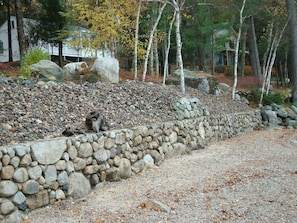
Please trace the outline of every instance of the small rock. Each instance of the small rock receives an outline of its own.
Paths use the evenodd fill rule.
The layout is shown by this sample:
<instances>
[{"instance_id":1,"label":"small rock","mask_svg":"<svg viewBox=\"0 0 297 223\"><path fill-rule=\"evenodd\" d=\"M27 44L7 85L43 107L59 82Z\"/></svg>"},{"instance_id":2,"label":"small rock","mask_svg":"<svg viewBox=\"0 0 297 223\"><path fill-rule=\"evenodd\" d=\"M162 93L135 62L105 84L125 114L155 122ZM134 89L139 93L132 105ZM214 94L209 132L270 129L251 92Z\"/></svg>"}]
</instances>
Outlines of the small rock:
<instances>
[{"instance_id":1,"label":"small rock","mask_svg":"<svg viewBox=\"0 0 297 223\"><path fill-rule=\"evenodd\" d=\"M9 200L5 200L5 201L1 203L0 208L0 213L4 215L7 215L11 213L15 208L14 204L10 201Z\"/></svg>"},{"instance_id":2,"label":"small rock","mask_svg":"<svg viewBox=\"0 0 297 223\"><path fill-rule=\"evenodd\" d=\"M164 212L170 213L171 209L170 207L159 201L155 200L151 200L147 201L144 205L144 207L150 210L152 210Z\"/></svg>"}]
</instances>

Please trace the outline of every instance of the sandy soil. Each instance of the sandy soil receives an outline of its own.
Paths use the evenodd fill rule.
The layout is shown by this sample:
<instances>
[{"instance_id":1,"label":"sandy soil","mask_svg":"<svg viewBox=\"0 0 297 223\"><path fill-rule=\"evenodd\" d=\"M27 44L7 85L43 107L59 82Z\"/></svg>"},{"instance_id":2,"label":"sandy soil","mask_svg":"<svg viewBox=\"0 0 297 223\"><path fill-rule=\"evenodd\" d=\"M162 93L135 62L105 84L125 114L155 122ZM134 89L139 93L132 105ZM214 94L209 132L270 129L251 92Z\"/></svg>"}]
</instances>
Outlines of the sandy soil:
<instances>
[{"instance_id":1,"label":"sandy soil","mask_svg":"<svg viewBox=\"0 0 297 223\"><path fill-rule=\"evenodd\" d=\"M257 131L238 137L208 145L205 149L196 151L189 155L167 160L164 164L120 182L106 183L93 190L87 197L77 200L67 199L56 203L52 206L33 211L25 216L25 223L82 222L102 223L107 222L179 222L286 222L290 223L297 222L297 130L282 129L284 130L273 130ZM161 206L147 204L158 201Z\"/></svg>"}]
</instances>

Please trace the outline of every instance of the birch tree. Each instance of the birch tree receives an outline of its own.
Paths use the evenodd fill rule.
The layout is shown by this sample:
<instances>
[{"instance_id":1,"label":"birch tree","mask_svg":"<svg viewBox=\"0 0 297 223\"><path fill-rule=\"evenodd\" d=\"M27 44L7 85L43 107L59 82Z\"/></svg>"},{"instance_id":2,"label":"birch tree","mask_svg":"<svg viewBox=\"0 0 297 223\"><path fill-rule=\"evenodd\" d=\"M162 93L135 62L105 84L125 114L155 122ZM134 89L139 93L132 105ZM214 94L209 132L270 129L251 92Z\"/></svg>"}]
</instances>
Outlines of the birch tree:
<instances>
[{"instance_id":1,"label":"birch tree","mask_svg":"<svg viewBox=\"0 0 297 223\"><path fill-rule=\"evenodd\" d=\"M137 80L138 78L138 49L139 33L139 21L141 9L142 0L140 0L138 1L137 12L136 18L135 35L134 52L134 80Z\"/></svg>"},{"instance_id":2,"label":"birch tree","mask_svg":"<svg viewBox=\"0 0 297 223\"><path fill-rule=\"evenodd\" d=\"M267 36L267 47L263 57L263 67L262 65L263 78L261 92L260 103L261 105L264 95L264 94L268 95L270 88L271 79L273 66L274 66L278 50L280 43L289 21L286 17L285 12L285 7L284 3L280 2L278 3L280 4L271 6L266 9L272 19L268 20L267 31L268 29Z\"/></svg>"},{"instance_id":3,"label":"birch tree","mask_svg":"<svg viewBox=\"0 0 297 223\"><path fill-rule=\"evenodd\" d=\"M235 56L234 71L234 81L232 91L232 98L234 101L235 97L235 93L237 84L238 68L239 50L239 45L241 37L243 23L245 18L244 19L243 13L246 4L246 0L243 0L242 5L240 11L239 29L238 32L236 40Z\"/></svg>"},{"instance_id":4,"label":"birch tree","mask_svg":"<svg viewBox=\"0 0 297 223\"><path fill-rule=\"evenodd\" d=\"M165 51L165 59L164 63L163 80L163 85L165 85L165 82L167 77L169 73L168 62L169 53L171 42L171 35L173 24L175 20L176 15L176 11L175 10L171 21L170 24L168 32L167 41L167 45Z\"/></svg>"},{"instance_id":5,"label":"birch tree","mask_svg":"<svg viewBox=\"0 0 297 223\"><path fill-rule=\"evenodd\" d=\"M268 52L267 50L268 55L266 58L265 62L264 60L263 71L263 80L261 93L260 104L262 103L263 97L265 90L265 86L266 88L266 95L268 95L270 89L270 85L272 70L274 65L278 47L282 38L284 32L287 26L288 22L288 19L287 21L283 27L281 28L283 29L277 29L273 37L273 39L268 47ZM274 22L271 26L273 27L270 30L270 37L272 37L272 31L274 26Z\"/></svg>"},{"instance_id":6,"label":"birch tree","mask_svg":"<svg viewBox=\"0 0 297 223\"><path fill-rule=\"evenodd\" d=\"M177 55L177 62L179 66L180 70L180 86L182 94L186 93L185 92L184 69L183 71L182 47L182 43L180 31L181 21L181 15L185 2L185 0L166 0L164 1L160 0L156 0L157 2L161 2L162 4L161 8L159 9L158 16L152 29L150 33L149 41L146 53L144 64L144 69L142 79L143 83L145 81L147 70L148 57L149 57L150 50L152 46L153 41L154 33L156 29L163 12L164 9L167 4L170 4L174 9L175 13L175 17L176 35Z\"/></svg>"},{"instance_id":7,"label":"birch tree","mask_svg":"<svg viewBox=\"0 0 297 223\"><path fill-rule=\"evenodd\" d=\"M183 67L182 48L182 41L180 31L181 19L181 15L185 0L172 0L172 3L174 7L176 14L176 21L175 19L176 25L176 35L177 53L177 57L180 70L180 86L182 94L185 94L185 89L184 72Z\"/></svg>"},{"instance_id":8,"label":"birch tree","mask_svg":"<svg viewBox=\"0 0 297 223\"><path fill-rule=\"evenodd\" d=\"M142 78L142 82L145 82L147 71L148 62L150 53L151 53L152 43L153 45L154 35L156 30L162 15L163 11L165 8L168 2L166 1L164 1L162 5L159 9L158 11L158 15L154 24L150 32L149 40L147 48L144 62L144 66Z\"/></svg>"}]
</instances>

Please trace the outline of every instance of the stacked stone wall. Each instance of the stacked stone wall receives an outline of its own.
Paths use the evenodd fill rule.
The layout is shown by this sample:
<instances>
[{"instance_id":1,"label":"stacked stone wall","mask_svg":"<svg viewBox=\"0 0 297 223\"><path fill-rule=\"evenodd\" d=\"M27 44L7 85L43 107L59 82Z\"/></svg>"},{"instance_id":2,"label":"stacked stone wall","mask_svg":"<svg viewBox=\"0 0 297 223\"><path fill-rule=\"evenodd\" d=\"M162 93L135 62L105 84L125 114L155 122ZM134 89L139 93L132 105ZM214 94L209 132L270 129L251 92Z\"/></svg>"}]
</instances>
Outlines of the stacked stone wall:
<instances>
[{"instance_id":1,"label":"stacked stone wall","mask_svg":"<svg viewBox=\"0 0 297 223\"><path fill-rule=\"evenodd\" d=\"M113 130L94 134L80 135L67 138L65 137L0 147L0 221L15 222L21 222L22 211L33 210L53 203L57 200L68 197L79 198L88 194L92 188L104 181L118 181L123 178L128 178L133 175L141 172L156 165L161 165L165 160L188 153L192 150L203 148L209 143L229 138L249 132L256 128L261 123L261 116L259 111L253 111L245 113L231 114L223 116L205 116L157 124L149 126L140 126L128 129Z\"/></svg>"}]
</instances>

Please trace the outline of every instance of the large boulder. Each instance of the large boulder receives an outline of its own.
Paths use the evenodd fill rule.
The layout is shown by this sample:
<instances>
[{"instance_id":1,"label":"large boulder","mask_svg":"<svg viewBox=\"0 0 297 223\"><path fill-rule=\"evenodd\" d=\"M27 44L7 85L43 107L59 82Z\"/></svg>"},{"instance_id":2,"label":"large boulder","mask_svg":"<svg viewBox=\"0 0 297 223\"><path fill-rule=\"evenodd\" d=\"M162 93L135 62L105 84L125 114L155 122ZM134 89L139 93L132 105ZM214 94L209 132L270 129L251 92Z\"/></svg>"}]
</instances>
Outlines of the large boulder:
<instances>
[{"instance_id":1,"label":"large boulder","mask_svg":"<svg viewBox=\"0 0 297 223\"><path fill-rule=\"evenodd\" d=\"M30 65L29 67L31 72L35 74L35 76L42 78L46 78L52 80L53 80L63 81L63 69L60 67L55 63L49 60L40 60L38 63Z\"/></svg>"},{"instance_id":2,"label":"large boulder","mask_svg":"<svg viewBox=\"0 0 297 223\"><path fill-rule=\"evenodd\" d=\"M263 124L269 125L267 126L269 127L273 127L273 128L277 127L277 128L284 125L290 128L297 128L297 112L295 113L294 109L297 108L293 106L285 108L283 106L272 103L271 105L261 106L260 105L260 110L262 118Z\"/></svg>"},{"instance_id":3,"label":"large boulder","mask_svg":"<svg viewBox=\"0 0 297 223\"><path fill-rule=\"evenodd\" d=\"M72 173L69 178L68 181L68 195L73 198L76 199L82 198L83 197L89 194L91 190L91 185L88 179L81 173Z\"/></svg>"},{"instance_id":4,"label":"large boulder","mask_svg":"<svg viewBox=\"0 0 297 223\"><path fill-rule=\"evenodd\" d=\"M184 73L185 85L196 89L200 90L209 94L213 94L218 96L220 94L220 90L218 86L218 82L216 78L210 75L200 75L199 72L191 71L184 69ZM169 84L180 85L180 70L176 70L174 73L167 77L166 82L166 84Z\"/></svg>"},{"instance_id":5,"label":"large boulder","mask_svg":"<svg viewBox=\"0 0 297 223\"><path fill-rule=\"evenodd\" d=\"M88 68L88 64L86 62L82 61L83 62L74 62L66 64L63 68L64 78L68 80L78 80L80 79L80 75L84 75L87 72Z\"/></svg>"},{"instance_id":6,"label":"large boulder","mask_svg":"<svg viewBox=\"0 0 297 223\"><path fill-rule=\"evenodd\" d=\"M94 82L99 81L104 82L119 83L119 62L118 60L114 58L110 58L104 57L105 58L100 58L96 59L91 69L89 79L90 82Z\"/></svg>"},{"instance_id":7,"label":"large boulder","mask_svg":"<svg viewBox=\"0 0 297 223\"><path fill-rule=\"evenodd\" d=\"M53 141L48 141L44 140L44 141L33 142L31 146L31 154L34 159L35 160L39 163L43 165L47 165L54 164L61 159L61 158L67 147L66 144L66 140L64 139L61 139Z\"/></svg>"}]
</instances>

